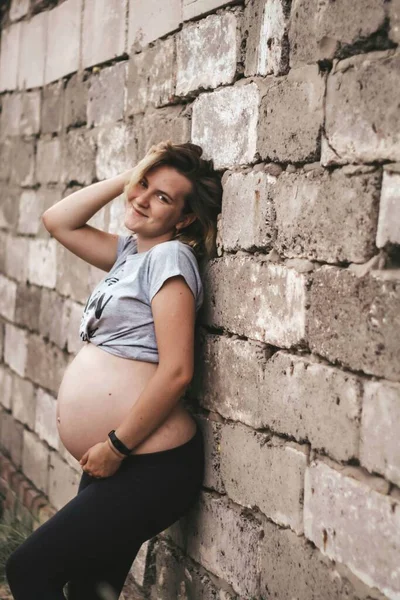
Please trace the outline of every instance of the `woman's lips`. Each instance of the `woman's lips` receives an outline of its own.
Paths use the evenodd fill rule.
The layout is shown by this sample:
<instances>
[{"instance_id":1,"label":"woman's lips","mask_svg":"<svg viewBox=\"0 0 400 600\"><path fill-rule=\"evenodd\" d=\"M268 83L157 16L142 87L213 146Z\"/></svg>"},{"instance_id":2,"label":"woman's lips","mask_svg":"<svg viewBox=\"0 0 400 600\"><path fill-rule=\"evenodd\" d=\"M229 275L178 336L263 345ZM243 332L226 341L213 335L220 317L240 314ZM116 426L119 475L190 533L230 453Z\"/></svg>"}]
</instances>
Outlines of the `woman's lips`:
<instances>
[{"instance_id":1,"label":"woman's lips","mask_svg":"<svg viewBox=\"0 0 400 600\"><path fill-rule=\"evenodd\" d=\"M138 215L141 216L145 217L147 216L143 214L136 210L135 207L132 206L133 211Z\"/></svg>"}]
</instances>

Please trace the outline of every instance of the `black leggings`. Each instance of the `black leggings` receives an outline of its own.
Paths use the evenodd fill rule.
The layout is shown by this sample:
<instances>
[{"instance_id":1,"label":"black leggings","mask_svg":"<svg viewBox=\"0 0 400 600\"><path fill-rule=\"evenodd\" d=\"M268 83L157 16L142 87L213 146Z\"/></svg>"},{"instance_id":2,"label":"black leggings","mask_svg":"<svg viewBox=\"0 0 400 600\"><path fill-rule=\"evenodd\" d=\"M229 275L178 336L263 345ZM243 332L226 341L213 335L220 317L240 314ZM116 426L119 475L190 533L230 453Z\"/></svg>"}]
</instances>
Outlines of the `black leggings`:
<instances>
[{"instance_id":1,"label":"black leggings","mask_svg":"<svg viewBox=\"0 0 400 600\"><path fill-rule=\"evenodd\" d=\"M112 590L117 600L132 564L142 544L167 528L182 517L197 500L203 482L204 468L204 454L203 437L198 423L196 433L188 442L175 448L151 453L131 455L123 460L119 469L112 476L98 480L83 471L77 495L29 536L9 557L6 564L6 577L15 600L65 600L63 589L67 582L68 600L97 600L106 598L104 589Z\"/></svg>"}]
</instances>

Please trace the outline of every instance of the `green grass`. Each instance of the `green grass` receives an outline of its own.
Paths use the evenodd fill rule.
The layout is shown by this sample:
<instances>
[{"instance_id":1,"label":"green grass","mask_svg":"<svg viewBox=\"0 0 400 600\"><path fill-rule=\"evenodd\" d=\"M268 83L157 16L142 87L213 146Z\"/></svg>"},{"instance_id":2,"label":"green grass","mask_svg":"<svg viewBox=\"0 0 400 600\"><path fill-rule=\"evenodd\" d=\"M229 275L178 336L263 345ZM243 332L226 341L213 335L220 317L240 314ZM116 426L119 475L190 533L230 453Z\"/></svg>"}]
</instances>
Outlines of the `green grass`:
<instances>
[{"instance_id":1,"label":"green grass","mask_svg":"<svg viewBox=\"0 0 400 600\"><path fill-rule=\"evenodd\" d=\"M9 556L32 532L27 526L23 524L15 517L8 517L2 516L0 523L0 583L6 583L6 577L5 568L6 562Z\"/></svg>"}]
</instances>

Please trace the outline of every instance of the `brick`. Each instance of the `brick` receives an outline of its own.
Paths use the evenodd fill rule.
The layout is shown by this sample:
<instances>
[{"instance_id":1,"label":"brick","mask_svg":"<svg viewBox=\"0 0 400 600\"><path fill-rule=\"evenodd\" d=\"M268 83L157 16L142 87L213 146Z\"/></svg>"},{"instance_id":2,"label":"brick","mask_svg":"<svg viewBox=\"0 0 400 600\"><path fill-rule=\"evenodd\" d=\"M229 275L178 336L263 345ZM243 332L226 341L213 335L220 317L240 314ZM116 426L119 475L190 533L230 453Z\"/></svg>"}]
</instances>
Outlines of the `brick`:
<instances>
[{"instance_id":1,"label":"brick","mask_svg":"<svg viewBox=\"0 0 400 600\"><path fill-rule=\"evenodd\" d=\"M398 439L399 434L398 427L400 420L400 385L392 382L384 381L374 381L370 380L365 383L361 427L360 463L371 472L381 473L387 479L400 486L400 449Z\"/></svg>"},{"instance_id":2,"label":"brick","mask_svg":"<svg viewBox=\"0 0 400 600\"><path fill-rule=\"evenodd\" d=\"M251 171L247 173L233 172L228 175L223 186L222 210L219 225L219 237L217 245L225 250L250 250L257 246L266 249L272 249L272 241L276 237L274 223L275 216L272 200L272 189L276 184L277 178L261 171ZM242 201L246 196L246 202Z\"/></svg>"},{"instance_id":3,"label":"brick","mask_svg":"<svg viewBox=\"0 0 400 600\"><path fill-rule=\"evenodd\" d=\"M233 3L232 0L227 1L225 0L183 0L182 7L182 18L184 21L189 20L202 15L212 10L224 7Z\"/></svg>"},{"instance_id":4,"label":"brick","mask_svg":"<svg viewBox=\"0 0 400 600\"><path fill-rule=\"evenodd\" d=\"M46 62L44 83L47 84L64 76L79 70L80 36L82 4L82 0L68 0L48 12L48 27L47 58Z\"/></svg>"},{"instance_id":5,"label":"brick","mask_svg":"<svg viewBox=\"0 0 400 600\"><path fill-rule=\"evenodd\" d=\"M38 521L40 521L36 524L35 529L37 528L46 522L57 513L57 510L49 505L47 505L40 508L38 514Z\"/></svg>"},{"instance_id":6,"label":"brick","mask_svg":"<svg viewBox=\"0 0 400 600\"><path fill-rule=\"evenodd\" d=\"M16 299L17 285L14 281L0 274L0 314L4 317L11 321L14 321Z\"/></svg>"},{"instance_id":7,"label":"brick","mask_svg":"<svg viewBox=\"0 0 400 600\"><path fill-rule=\"evenodd\" d=\"M28 380L14 375L13 382L13 395L12 412L14 419L15 419L28 426L29 429L33 430L35 422L36 404L37 401L33 384Z\"/></svg>"},{"instance_id":8,"label":"brick","mask_svg":"<svg viewBox=\"0 0 400 600\"><path fill-rule=\"evenodd\" d=\"M27 189L22 191L20 198L20 203L18 227L18 233L35 235L38 233L40 222L40 218L43 211L39 201L39 196L36 190Z\"/></svg>"},{"instance_id":9,"label":"brick","mask_svg":"<svg viewBox=\"0 0 400 600\"><path fill-rule=\"evenodd\" d=\"M22 469L28 478L32 481L35 486L45 494L48 495L48 489L49 471L48 467L49 461L49 450L45 444L39 440L38 436L34 433L24 429L23 442Z\"/></svg>"},{"instance_id":10,"label":"brick","mask_svg":"<svg viewBox=\"0 0 400 600\"><path fill-rule=\"evenodd\" d=\"M282 75L288 72L289 66L289 48L288 35L290 8L290 3L286 0L279 0L272 2L265 2L265 0L253 0L247 3L244 14L244 29L247 35L246 41L244 74L246 77L254 75Z\"/></svg>"},{"instance_id":11,"label":"brick","mask_svg":"<svg viewBox=\"0 0 400 600\"><path fill-rule=\"evenodd\" d=\"M204 302L203 318L204 324L221 327L239 335L243 335L264 342L286 348L299 343L304 339L305 329L306 277L294 269L238 253L235 257L227 255L210 261L204 274L205 284L209 293ZM252 284L249 294L249 280Z\"/></svg>"},{"instance_id":12,"label":"brick","mask_svg":"<svg viewBox=\"0 0 400 600\"><path fill-rule=\"evenodd\" d=\"M31 334L28 341L27 358L26 372L28 377L35 383L49 390L56 396L64 374L65 370L68 365L68 357L56 346L46 341L39 335L35 334Z\"/></svg>"},{"instance_id":13,"label":"brick","mask_svg":"<svg viewBox=\"0 0 400 600\"><path fill-rule=\"evenodd\" d=\"M192 108L192 142L201 146L205 155L212 155L215 169L229 168L235 165L254 161L257 150L258 140L258 116L261 90L252 82L246 85L227 86L214 92L199 95L193 103Z\"/></svg>"},{"instance_id":14,"label":"brick","mask_svg":"<svg viewBox=\"0 0 400 600\"><path fill-rule=\"evenodd\" d=\"M125 19L127 8L127 0L86 0L84 5L83 26L82 65L84 69L122 55L126 51L125 34Z\"/></svg>"},{"instance_id":15,"label":"brick","mask_svg":"<svg viewBox=\"0 0 400 600\"><path fill-rule=\"evenodd\" d=\"M387 244L400 244L400 163L384 166L383 173L381 197L379 211L379 218L376 239L376 244L378 248L382 248Z\"/></svg>"},{"instance_id":16,"label":"brick","mask_svg":"<svg viewBox=\"0 0 400 600\"><path fill-rule=\"evenodd\" d=\"M34 135L39 133L40 129L40 110L41 96L39 90L34 90L36 91L27 92L22 95L21 121L20 126L20 133L23 135Z\"/></svg>"},{"instance_id":17,"label":"brick","mask_svg":"<svg viewBox=\"0 0 400 600\"><path fill-rule=\"evenodd\" d=\"M304 524L306 537L314 543L324 555L347 566L362 581L372 587L376 587L388 597L393 598L400 593L400 575L397 569L400 558L400 546L399 501L373 489L369 484L369 479L359 480L330 465L314 461L306 471L304 506Z\"/></svg>"},{"instance_id":18,"label":"brick","mask_svg":"<svg viewBox=\"0 0 400 600\"><path fill-rule=\"evenodd\" d=\"M24 282L27 280L28 270L27 268L28 264L26 259L29 253L29 240L20 236L10 236L7 238L6 249L6 259L5 270L6 274L20 282Z\"/></svg>"},{"instance_id":19,"label":"brick","mask_svg":"<svg viewBox=\"0 0 400 600\"><path fill-rule=\"evenodd\" d=\"M133 157L129 154L128 149L129 139L132 133L131 129L124 123L101 127L97 131L97 147L98 149L95 162L96 166L96 177L100 180L109 178L117 175L131 167L133 163Z\"/></svg>"},{"instance_id":20,"label":"brick","mask_svg":"<svg viewBox=\"0 0 400 600\"><path fill-rule=\"evenodd\" d=\"M205 467L203 486L207 488L216 490L222 494L225 493L224 483L221 474L221 440L222 424L212 420L200 417L198 417L198 423L200 423L202 433L204 441Z\"/></svg>"},{"instance_id":21,"label":"brick","mask_svg":"<svg viewBox=\"0 0 400 600\"><path fill-rule=\"evenodd\" d=\"M1 445L9 454L14 465L18 468L21 466L23 446L23 436L24 428L21 423L16 422L11 414L4 412L2 416L1 439Z\"/></svg>"},{"instance_id":22,"label":"brick","mask_svg":"<svg viewBox=\"0 0 400 600\"><path fill-rule=\"evenodd\" d=\"M298 536L289 529L278 528L275 524L265 521L263 525L265 534L261 551L260 568L260 598L274 597L290 598L302 600L337 600L342 597L351 600L372 600L372 598L381 598L377 591L364 584L344 565L330 560L309 543L303 536Z\"/></svg>"},{"instance_id":23,"label":"brick","mask_svg":"<svg viewBox=\"0 0 400 600\"><path fill-rule=\"evenodd\" d=\"M39 316L41 293L41 289L40 287L24 283L20 283L18 286L17 293L15 317L15 323L25 327L31 331L39 331Z\"/></svg>"},{"instance_id":24,"label":"brick","mask_svg":"<svg viewBox=\"0 0 400 600\"><path fill-rule=\"evenodd\" d=\"M19 328L9 323L5 323L4 361L11 367L11 369L22 377L24 377L25 373L27 354L27 331Z\"/></svg>"},{"instance_id":25,"label":"brick","mask_svg":"<svg viewBox=\"0 0 400 600\"><path fill-rule=\"evenodd\" d=\"M49 492L49 499L51 503L55 508L60 509L77 495L80 477L67 463L62 460L56 452L52 452L50 456Z\"/></svg>"},{"instance_id":26,"label":"brick","mask_svg":"<svg viewBox=\"0 0 400 600\"><path fill-rule=\"evenodd\" d=\"M87 185L93 182L95 175L95 159L96 155L95 140L95 134L91 131L76 129L68 132L64 140L62 156L62 181L65 182L73 181L78 183Z\"/></svg>"},{"instance_id":27,"label":"brick","mask_svg":"<svg viewBox=\"0 0 400 600\"><path fill-rule=\"evenodd\" d=\"M354 370L391 379L398 379L400 375L400 366L398 358L399 323L397 317L400 310L400 284L399 275L396 270L373 270L362 277L358 277L349 269L341 269L328 265L324 265L313 273L311 287L308 293L309 309L307 315L307 336L310 349L332 362L337 362Z\"/></svg>"},{"instance_id":28,"label":"brick","mask_svg":"<svg viewBox=\"0 0 400 600\"><path fill-rule=\"evenodd\" d=\"M56 240L54 239L45 240L41 239L31 239L30 242L29 261L28 266L29 270L28 279L30 283L50 288L51 289L56 286L57 269L56 256Z\"/></svg>"},{"instance_id":29,"label":"brick","mask_svg":"<svg viewBox=\"0 0 400 600\"><path fill-rule=\"evenodd\" d=\"M63 296L67 296L76 301L85 304L92 290L90 286L89 279L90 265L73 254L59 243L56 248L57 270L57 278L56 291Z\"/></svg>"},{"instance_id":30,"label":"brick","mask_svg":"<svg viewBox=\"0 0 400 600\"><path fill-rule=\"evenodd\" d=\"M350 53L360 52L360 47L374 34L383 27L385 18L385 8L383 4L374 0L355 0L350 4L343 2L332 2L324 3L317 0L293 0L291 11L289 36L290 48L290 63L291 69L303 63L314 63L319 60L330 59Z\"/></svg>"},{"instance_id":31,"label":"brick","mask_svg":"<svg viewBox=\"0 0 400 600\"><path fill-rule=\"evenodd\" d=\"M42 107L42 134L60 132L63 126L63 120L64 108L63 104L64 98L64 80L61 80L54 83L43 88L42 92L43 96Z\"/></svg>"},{"instance_id":32,"label":"brick","mask_svg":"<svg viewBox=\"0 0 400 600\"><path fill-rule=\"evenodd\" d=\"M153 144L166 139L170 139L177 143L185 142L190 140L191 122L188 115L192 113L192 107L175 105L157 109L150 109L141 117L132 123L132 127L136 140L133 135L128 154L130 160L130 165L141 159L150 147Z\"/></svg>"},{"instance_id":33,"label":"brick","mask_svg":"<svg viewBox=\"0 0 400 600\"><path fill-rule=\"evenodd\" d=\"M46 441L50 447L57 449L59 444L59 439L56 414L57 404L56 399L39 387L36 393L36 410L34 431L35 431L41 440Z\"/></svg>"},{"instance_id":34,"label":"brick","mask_svg":"<svg viewBox=\"0 0 400 600\"><path fill-rule=\"evenodd\" d=\"M222 85L233 83L236 75L237 64L240 58L240 46L241 42L240 29L240 13L227 12L220 15L211 15L200 21L186 26L177 33L176 40L177 49L176 68L176 94L182 97L198 89L214 89ZM173 83L172 74L168 78L167 83ZM169 69L172 73L172 59Z\"/></svg>"},{"instance_id":35,"label":"brick","mask_svg":"<svg viewBox=\"0 0 400 600\"><path fill-rule=\"evenodd\" d=\"M67 334L67 351L70 353L75 355L81 348L84 344L79 337L79 331L83 310L83 305L77 303L72 301L68 304L69 310L69 316Z\"/></svg>"},{"instance_id":36,"label":"brick","mask_svg":"<svg viewBox=\"0 0 400 600\"><path fill-rule=\"evenodd\" d=\"M23 17L28 14L29 9L30 5L30 0L12 0L9 15L10 20L13 21L17 20Z\"/></svg>"},{"instance_id":37,"label":"brick","mask_svg":"<svg viewBox=\"0 0 400 600\"><path fill-rule=\"evenodd\" d=\"M400 161L400 135L397 126L400 116L400 107L394 100L399 84L400 56L391 51L371 52L366 56L360 55L336 62L328 77L326 97L326 122L325 129L329 145L339 158L351 162L375 162L379 160ZM320 159L325 162L324 154Z\"/></svg>"},{"instance_id":38,"label":"brick","mask_svg":"<svg viewBox=\"0 0 400 600\"><path fill-rule=\"evenodd\" d=\"M78 126L86 124L86 118L87 102L89 81L85 80L86 74L85 72L80 72L73 75L67 82L64 93L63 118L63 124L65 128L72 126Z\"/></svg>"},{"instance_id":39,"label":"brick","mask_svg":"<svg viewBox=\"0 0 400 600\"><path fill-rule=\"evenodd\" d=\"M25 89L39 87L44 84L45 64L46 56L50 56L46 50L46 42L49 28L48 25L48 10L35 15L28 21L23 21L21 25L21 33L20 52L18 74L18 88Z\"/></svg>"},{"instance_id":40,"label":"brick","mask_svg":"<svg viewBox=\"0 0 400 600\"><path fill-rule=\"evenodd\" d=\"M23 186L32 186L36 183L35 170L35 140L31 139L19 139L13 148L10 177L11 181L17 185Z\"/></svg>"},{"instance_id":41,"label":"brick","mask_svg":"<svg viewBox=\"0 0 400 600\"><path fill-rule=\"evenodd\" d=\"M297 69L290 70L289 74L276 79L272 78L265 79L266 89L261 101L259 111L258 144L260 156L264 159L283 162L311 162L320 158L320 137L323 121L325 85L326 76L321 74L317 65L308 65Z\"/></svg>"},{"instance_id":42,"label":"brick","mask_svg":"<svg viewBox=\"0 0 400 600\"><path fill-rule=\"evenodd\" d=\"M37 179L41 184L56 183L59 181L61 170L61 142L59 138L55 137L50 139L42 139L38 140L37 151Z\"/></svg>"},{"instance_id":43,"label":"brick","mask_svg":"<svg viewBox=\"0 0 400 600\"><path fill-rule=\"evenodd\" d=\"M1 138L3 139L7 136L18 136L20 133L22 109L22 101L23 95L20 93L15 93L11 94L5 94L2 99L2 108L0 120Z\"/></svg>"},{"instance_id":44,"label":"brick","mask_svg":"<svg viewBox=\"0 0 400 600\"><path fill-rule=\"evenodd\" d=\"M9 180L11 170L11 166L13 149L15 145L15 139L5 138L1 139L1 134L0 136L0 151L2 158L0 162L0 180L7 181ZM0 188L1 197L3 198L4 192L4 186L2 186L2 189ZM0 207L1 210L1 204Z\"/></svg>"},{"instance_id":45,"label":"brick","mask_svg":"<svg viewBox=\"0 0 400 600\"><path fill-rule=\"evenodd\" d=\"M89 81L89 85L87 111L87 123L89 127L94 125L97 126L123 119L125 108L125 93L128 61L117 63L113 66L102 69L98 75L92 75Z\"/></svg>"},{"instance_id":46,"label":"brick","mask_svg":"<svg viewBox=\"0 0 400 600\"><path fill-rule=\"evenodd\" d=\"M12 390L13 380L12 373L3 366L0 366L0 387L1 393L0 402L6 409L11 410L12 404Z\"/></svg>"},{"instance_id":47,"label":"brick","mask_svg":"<svg viewBox=\"0 0 400 600\"><path fill-rule=\"evenodd\" d=\"M389 36L392 41L398 44L400 41L400 6L398 0L397 1L391 2L388 7L388 14L390 22Z\"/></svg>"},{"instance_id":48,"label":"brick","mask_svg":"<svg viewBox=\"0 0 400 600\"><path fill-rule=\"evenodd\" d=\"M145 3L140 0L129 0L129 17L128 40L128 52L130 53L133 43L135 51L139 51L151 42L172 32L179 28L182 19L181 4L180 0L167 0L161 4L156 0L149 0Z\"/></svg>"},{"instance_id":49,"label":"brick","mask_svg":"<svg viewBox=\"0 0 400 600\"><path fill-rule=\"evenodd\" d=\"M159 107L170 103L174 96L175 92L175 38L172 37L160 42L156 42L154 46L146 48L140 53L132 53L129 61L129 65L127 89L127 114L132 115L143 113L149 105Z\"/></svg>"},{"instance_id":50,"label":"brick","mask_svg":"<svg viewBox=\"0 0 400 600\"><path fill-rule=\"evenodd\" d=\"M21 23L16 23L2 30L0 56L0 92L8 90L13 90L17 88L18 62L20 49L21 29Z\"/></svg>"},{"instance_id":51,"label":"brick","mask_svg":"<svg viewBox=\"0 0 400 600\"><path fill-rule=\"evenodd\" d=\"M108 232L113 233L120 233L124 235L129 235L129 230L120 224L124 222L125 208L125 202L124 195L122 194L117 197L108 205L109 211L109 221Z\"/></svg>"},{"instance_id":52,"label":"brick","mask_svg":"<svg viewBox=\"0 0 400 600\"><path fill-rule=\"evenodd\" d=\"M42 289L39 317L40 332L52 342L53 342L62 349L64 348L66 341L68 323L64 323L64 318L63 311L65 300L55 290Z\"/></svg>"},{"instance_id":53,"label":"brick","mask_svg":"<svg viewBox=\"0 0 400 600\"><path fill-rule=\"evenodd\" d=\"M18 201L21 191L18 187L11 185L5 185L0 188L1 201L0 206L0 227L8 230L15 231L18 220ZM3 256L5 257L5 252Z\"/></svg>"},{"instance_id":54,"label":"brick","mask_svg":"<svg viewBox=\"0 0 400 600\"><path fill-rule=\"evenodd\" d=\"M381 172L373 167L369 167L349 165L331 172L325 169L318 168L302 173L282 173L274 185L269 186L268 192L276 214L275 226L276 234L274 245L279 254L291 258L296 257L332 263L347 262L364 263L376 254L375 239L378 219Z\"/></svg>"},{"instance_id":55,"label":"brick","mask_svg":"<svg viewBox=\"0 0 400 600\"><path fill-rule=\"evenodd\" d=\"M269 518L281 525L291 527L299 536L303 531L303 513L302 500L304 489L304 475L307 464L308 454L307 446L301 446L292 442L286 442L279 438L257 432L250 428L238 424L232 427L228 425L222 426L221 439L221 474L226 492L233 501L249 508L256 506ZM240 453L234 451L240 447Z\"/></svg>"},{"instance_id":56,"label":"brick","mask_svg":"<svg viewBox=\"0 0 400 600\"><path fill-rule=\"evenodd\" d=\"M196 505L196 509L191 511L190 527L187 534L187 555L217 576L228 581L235 591L239 594L246 597L258 595L259 586L258 581L258 558L260 539L262 532L261 524L253 517L245 516L244 512L228 504L225 498L215 498L206 493L202 493Z\"/></svg>"}]
</instances>

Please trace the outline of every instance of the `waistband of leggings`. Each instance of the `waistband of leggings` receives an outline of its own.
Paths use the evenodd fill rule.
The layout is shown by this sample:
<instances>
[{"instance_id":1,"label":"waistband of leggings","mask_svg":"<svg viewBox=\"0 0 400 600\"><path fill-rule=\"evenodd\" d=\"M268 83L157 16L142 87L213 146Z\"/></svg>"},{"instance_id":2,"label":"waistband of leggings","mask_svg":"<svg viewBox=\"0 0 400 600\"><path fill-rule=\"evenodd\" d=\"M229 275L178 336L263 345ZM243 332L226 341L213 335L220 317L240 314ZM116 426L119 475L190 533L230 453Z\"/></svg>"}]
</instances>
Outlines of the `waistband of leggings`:
<instances>
[{"instance_id":1,"label":"waistband of leggings","mask_svg":"<svg viewBox=\"0 0 400 600\"><path fill-rule=\"evenodd\" d=\"M123 463L142 463L151 462L156 459L157 461L162 460L170 460L174 458L178 459L182 459L186 457L190 457L193 453L203 452L203 445L204 441L202 432L198 424L196 422L196 433L185 443L170 449L147 453L132 454L126 457L123 461Z\"/></svg>"}]
</instances>

